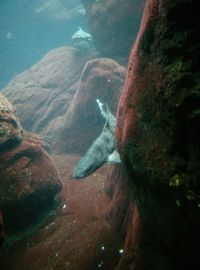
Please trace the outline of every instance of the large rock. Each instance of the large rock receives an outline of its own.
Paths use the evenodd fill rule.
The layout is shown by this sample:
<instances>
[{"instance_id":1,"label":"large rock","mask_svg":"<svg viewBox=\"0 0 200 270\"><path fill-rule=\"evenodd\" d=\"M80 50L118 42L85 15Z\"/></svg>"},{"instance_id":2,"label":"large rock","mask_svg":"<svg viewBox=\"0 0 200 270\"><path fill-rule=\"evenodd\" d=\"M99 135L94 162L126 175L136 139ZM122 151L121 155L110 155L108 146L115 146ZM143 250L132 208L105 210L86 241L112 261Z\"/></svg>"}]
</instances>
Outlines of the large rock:
<instances>
[{"instance_id":1,"label":"large rock","mask_svg":"<svg viewBox=\"0 0 200 270\"><path fill-rule=\"evenodd\" d=\"M38 136L23 131L23 139L22 136L22 129L18 119L14 113L13 107L3 95L0 95L1 106L0 117L1 138L0 167L0 206L4 219L4 223L6 228L12 227L16 229L21 226L25 225L34 221L35 217L37 217L45 207L54 200L54 197L62 187L61 181L58 173L50 157L43 148L40 140ZM1 220L1 227L2 225L2 218ZM17 141L17 143L12 143Z\"/></svg>"},{"instance_id":2,"label":"large rock","mask_svg":"<svg viewBox=\"0 0 200 270\"><path fill-rule=\"evenodd\" d=\"M95 100L99 99L103 102L108 104L112 112L115 114L125 74L125 68L121 66L111 59L103 58L95 59L88 62L83 69L78 89L69 107L67 112L60 121L51 126L48 131L49 135L52 129L55 135L55 142L54 148L59 152L77 152L82 153L86 151L89 146L100 133L103 128L105 121L102 116Z\"/></svg>"},{"instance_id":3,"label":"large rock","mask_svg":"<svg viewBox=\"0 0 200 270\"><path fill-rule=\"evenodd\" d=\"M9 99L15 107L18 113L22 126L29 131L44 134L49 125L57 123L59 121L59 117L65 114L68 108L68 106L78 86L78 82L82 69L85 64L92 56L89 54L81 54L75 49L67 47L62 47L51 51L36 64L29 69L15 77L2 91Z\"/></svg>"},{"instance_id":4,"label":"large rock","mask_svg":"<svg viewBox=\"0 0 200 270\"><path fill-rule=\"evenodd\" d=\"M97 1L85 0L81 0L86 10L86 14L90 30L93 37L96 48L100 51L103 56L116 57L128 57L134 40L135 40L139 27L140 22L143 11L145 0L128 0L124 1L114 0L105 0Z\"/></svg>"},{"instance_id":5,"label":"large rock","mask_svg":"<svg viewBox=\"0 0 200 270\"><path fill-rule=\"evenodd\" d=\"M20 143L23 137L23 131L18 119L15 114L15 111L12 106L4 96L0 93L0 151L5 150L3 149L11 147Z\"/></svg>"},{"instance_id":6,"label":"large rock","mask_svg":"<svg viewBox=\"0 0 200 270\"><path fill-rule=\"evenodd\" d=\"M60 178L51 158L42 147L39 138L33 134L25 133L25 137L22 143L17 147L9 151L6 151L0 154L0 205L4 218L5 227L14 227L14 229L21 226L29 224L46 208L52 203L56 194L60 191L62 186Z\"/></svg>"},{"instance_id":7,"label":"large rock","mask_svg":"<svg viewBox=\"0 0 200 270\"><path fill-rule=\"evenodd\" d=\"M129 177L126 172L126 168L121 164L113 164L108 170L104 189L110 200L106 208L107 219L111 224L115 224L115 226L118 232L118 237L120 237L122 243L120 249L121 255L114 269L118 270L133 269L129 267L134 263L137 258L138 252L138 246L140 243L142 235L142 227L140 215L137 205L132 199L129 184Z\"/></svg>"},{"instance_id":8,"label":"large rock","mask_svg":"<svg viewBox=\"0 0 200 270\"><path fill-rule=\"evenodd\" d=\"M129 221L127 228L127 239L131 239L131 231L134 232L134 224L138 223L138 214L141 219L142 239L131 247L126 240L125 247L125 254L132 252L132 259L124 269L177 269L200 269L198 246L200 239L199 227L200 223L199 209L200 205L200 145L199 136L200 116L199 112L200 104L199 69L200 59L199 55L200 47L198 36L199 30L197 1L193 0L180 1L160 0L148 0L139 34L131 54L126 81L120 101L117 117L118 121L116 133L119 149L127 171L131 185L133 199L139 211L137 215L133 214L133 222Z\"/></svg>"}]
</instances>

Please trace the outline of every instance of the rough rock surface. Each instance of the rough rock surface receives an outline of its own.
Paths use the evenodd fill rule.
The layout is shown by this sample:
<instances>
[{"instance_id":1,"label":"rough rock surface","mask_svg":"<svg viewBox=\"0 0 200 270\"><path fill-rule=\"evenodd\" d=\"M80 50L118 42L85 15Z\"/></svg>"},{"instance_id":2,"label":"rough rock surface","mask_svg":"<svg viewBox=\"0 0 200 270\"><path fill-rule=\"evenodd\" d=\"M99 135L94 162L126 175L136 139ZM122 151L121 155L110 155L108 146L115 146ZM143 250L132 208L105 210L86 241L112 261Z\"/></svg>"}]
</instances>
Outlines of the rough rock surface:
<instances>
[{"instance_id":1,"label":"rough rock surface","mask_svg":"<svg viewBox=\"0 0 200 270\"><path fill-rule=\"evenodd\" d=\"M3 223L3 217L1 211L0 212L0 247L1 247L4 241L5 237L5 235Z\"/></svg>"},{"instance_id":2,"label":"rough rock surface","mask_svg":"<svg viewBox=\"0 0 200 270\"><path fill-rule=\"evenodd\" d=\"M97 1L85 0L81 0L86 10L86 15L88 20L88 24L92 35L94 39L95 47L100 51L103 56L110 57L125 57L127 58L129 54L138 31L141 18L143 11L145 0L128 0L124 1L114 0L105 0Z\"/></svg>"},{"instance_id":3,"label":"rough rock surface","mask_svg":"<svg viewBox=\"0 0 200 270\"><path fill-rule=\"evenodd\" d=\"M12 106L4 96L0 93L0 151L1 151L6 148L16 145L22 140L23 136L23 131L18 119L15 114L15 111Z\"/></svg>"},{"instance_id":4,"label":"rough rock surface","mask_svg":"<svg viewBox=\"0 0 200 270\"><path fill-rule=\"evenodd\" d=\"M77 82L78 82L82 69L85 64L92 56L88 54L83 55L75 49L68 47L64 47L52 50L36 64L24 72L15 77L2 91L9 100L16 108L22 126L29 131L44 134L49 125L58 121L58 118L66 113L69 104L78 86Z\"/></svg>"},{"instance_id":5,"label":"rough rock surface","mask_svg":"<svg viewBox=\"0 0 200 270\"><path fill-rule=\"evenodd\" d=\"M57 123L49 129L55 131L55 144L54 148L59 152L79 152L84 153L92 142L100 133L103 128L105 121L102 116L95 100L99 99L103 102L108 104L112 112L115 114L125 74L125 68L121 66L111 59L103 58L99 58L87 62L82 72L79 87L70 105L66 115Z\"/></svg>"},{"instance_id":6,"label":"rough rock surface","mask_svg":"<svg viewBox=\"0 0 200 270\"><path fill-rule=\"evenodd\" d=\"M2 152L0 155L0 206L3 214L5 227L16 229L21 226L29 224L34 221L35 217L49 204L53 202L55 195L61 190L62 184L59 176L50 157L42 147L40 141L37 136L26 132L23 142L18 146L11 150Z\"/></svg>"},{"instance_id":7,"label":"rough rock surface","mask_svg":"<svg viewBox=\"0 0 200 270\"><path fill-rule=\"evenodd\" d=\"M200 204L199 182L200 176L200 151L199 134L200 116L199 112L200 104L199 70L200 54L200 45L197 37L199 32L197 1L193 0L180 1L160 0L148 0L139 34L131 54L125 86L121 97L117 115L118 121L116 133L119 149L127 171L132 192L132 197L137 206L141 220L142 236L139 245L130 247L126 242L125 251L130 253L132 247L132 259L125 269L163 269L167 270L192 269L196 270L200 268L199 256L197 248L200 240L200 234L199 230L200 222L199 208ZM127 235L131 233L132 227L129 222Z\"/></svg>"}]
</instances>

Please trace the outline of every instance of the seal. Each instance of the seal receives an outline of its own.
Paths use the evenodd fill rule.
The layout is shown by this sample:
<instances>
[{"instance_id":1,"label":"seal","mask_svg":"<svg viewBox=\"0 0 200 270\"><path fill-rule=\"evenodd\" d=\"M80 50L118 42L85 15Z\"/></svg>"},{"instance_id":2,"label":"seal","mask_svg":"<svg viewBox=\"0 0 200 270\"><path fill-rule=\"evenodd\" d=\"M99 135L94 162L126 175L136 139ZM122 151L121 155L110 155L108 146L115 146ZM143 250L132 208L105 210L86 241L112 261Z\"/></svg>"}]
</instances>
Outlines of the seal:
<instances>
[{"instance_id":1,"label":"seal","mask_svg":"<svg viewBox=\"0 0 200 270\"><path fill-rule=\"evenodd\" d=\"M101 133L97 138L91 145L88 150L85 154L79 161L75 167L73 171L73 178L77 179L84 178L90 175L99 168L105 163L109 162L110 163L119 163L121 162L119 154L116 150L116 146L114 133L116 125L116 118L111 112L107 104L103 104L98 98L96 101L101 112L101 114L106 120L105 124Z\"/></svg>"}]
</instances>

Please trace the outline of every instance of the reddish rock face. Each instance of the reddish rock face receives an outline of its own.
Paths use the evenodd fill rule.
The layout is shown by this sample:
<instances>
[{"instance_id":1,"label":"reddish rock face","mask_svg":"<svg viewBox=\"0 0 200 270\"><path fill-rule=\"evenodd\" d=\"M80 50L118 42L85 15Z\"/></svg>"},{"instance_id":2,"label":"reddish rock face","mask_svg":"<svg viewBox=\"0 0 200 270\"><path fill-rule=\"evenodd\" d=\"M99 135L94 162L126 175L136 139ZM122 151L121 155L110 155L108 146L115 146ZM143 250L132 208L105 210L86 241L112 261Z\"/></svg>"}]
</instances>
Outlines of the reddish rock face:
<instances>
[{"instance_id":1,"label":"reddish rock face","mask_svg":"<svg viewBox=\"0 0 200 270\"><path fill-rule=\"evenodd\" d=\"M103 102L108 104L112 112L115 113L124 79L125 73L125 68L121 66L111 59L104 58L100 58L89 61L85 66L82 72L79 87L73 99L65 116L63 117L61 122L56 124L57 130L55 144L54 148L59 152L75 152L84 153L93 141L99 135L103 128L105 122L100 112L95 99L99 99Z\"/></svg>"},{"instance_id":2,"label":"reddish rock face","mask_svg":"<svg viewBox=\"0 0 200 270\"><path fill-rule=\"evenodd\" d=\"M94 43L103 56L109 56L116 57L123 56L128 57L130 51L134 40L137 34L139 27L140 21L143 11L145 0L128 0L124 1L114 0L105 0L97 1L85 0L81 0L86 10L86 15L88 20L88 24L91 32L94 39Z\"/></svg>"},{"instance_id":3,"label":"reddish rock face","mask_svg":"<svg viewBox=\"0 0 200 270\"><path fill-rule=\"evenodd\" d=\"M15 107L23 127L29 131L44 134L44 135L48 134L52 137L56 129L56 126L60 119L66 112L70 102L78 86L77 82L78 82L82 69L85 64L92 56L88 54L81 54L75 49L67 47L62 47L51 51L36 64L29 69L15 77L2 91L9 99Z\"/></svg>"},{"instance_id":4,"label":"reddish rock face","mask_svg":"<svg viewBox=\"0 0 200 270\"><path fill-rule=\"evenodd\" d=\"M138 247L141 241L142 229L140 214L137 207L137 204L133 202L131 196L130 197L129 180L126 171L122 164L118 165L112 165L107 176L107 180L105 184L105 191L109 197L110 201L106 208L107 218L112 224L115 224L121 240L123 244L119 248L118 252L121 251L119 260L114 269L116 270L129 269L134 269L136 268L131 268L137 257L139 252Z\"/></svg>"},{"instance_id":5,"label":"reddish rock face","mask_svg":"<svg viewBox=\"0 0 200 270\"><path fill-rule=\"evenodd\" d=\"M3 149L12 147L15 145L19 144L23 137L23 133L22 128L19 122L19 119L15 116L15 112L12 106L4 96L0 93L0 151L4 150Z\"/></svg>"},{"instance_id":6,"label":"reddish rock face","mask_svg":"<svg viewBox=\"0 0 200 270\"><path fill-rule=\"evenodd\" d=\"M46 207L53 201L55 195L60 191L62 186L57 170L56 170L50 157L44 150L38 137L32 134L26 133L23 142L17 147L9 151L5 151L0 154L0 205L4 218L5 227L15 227L13 229L28 223L34 222L34 218Z\"/></svg>"},{"instance_id":7,"label":"reddish rock face","mask_svg":"<svg viewBox=\"0 0 200 270\"><path fill-rule=\"evenodd\" d=\"M117 119L118 120L116 134L119 149L128 174L129 182L132 189L132 198L137 204L142 226L142 237L138 247L138 256L134 257L134 251L137 245L132 238L132 246L125 242L125 251L131 259L124 269L200 269L199 256L195 246L198 246L200 237L199 228L200 223L199 210L200 187L199 182L200 177L199 164L200 155L199 132L200 119L199 114L200 101L199 80L199 57L200 45L197 39L199 30L197 1L190 0L184 1L170 1L148 0L146 6L141 27L130 57L127 77L118 108ZM128 221L127 232L127 238L134 230L134 224L139 224L135 206L131 210L133 219ZM191 17L189 21L185 19Z\"/></svg>"},{"instance_id":8,"label":"reddish rock face","mask_svg":"<svg viewBox=\"0 0 200 270\"><path fill-rule=\"evenodd\" d=\"M18 119L12 106L4 96L0 93L0 205L4 218L4 222L5 228L14 227L11 229L17 229L17 227L34 221L34 219L47 204L53 201L55 194L61 189L62 185L58 173L53 164L49 156L42 147L42 144L38 136L24 132L23 131ZM0 215L0 240L4 238L2 215Z\"/></svg>"}]
</instances>

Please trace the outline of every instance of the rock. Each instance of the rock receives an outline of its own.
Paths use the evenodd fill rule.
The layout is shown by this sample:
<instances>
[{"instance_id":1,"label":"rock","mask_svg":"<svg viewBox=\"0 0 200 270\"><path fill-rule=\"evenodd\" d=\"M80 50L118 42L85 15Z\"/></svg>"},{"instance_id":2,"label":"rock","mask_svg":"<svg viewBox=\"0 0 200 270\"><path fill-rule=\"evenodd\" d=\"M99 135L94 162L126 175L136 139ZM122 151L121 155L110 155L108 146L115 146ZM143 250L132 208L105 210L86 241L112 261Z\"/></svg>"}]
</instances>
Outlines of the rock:
<instances>
[{"instance_id":1,"label":"rock","mask_svg":"<svg viewBox=\"0 0 200 270\"><path fill-rule=\"evenodd\" d=\"M1 247L3 243L5 238L5 234L3 224L3 217L1 211L0 212L0 247Z\"/></svg>"},{"instance_id":2,"label":"rock","mask_svg":"<svg viewBox=\"0 0 200 270\"><path fill-rule=\"evenodd\" d=\"M55 125L51 127L49 131L53 129L55 136L55 140L54 149L59 152L75 152L84 153L92 142L100 133L105 123L97 105L96 99L99 99L103 102L108 104L113 114L116 110L121 90L124 80L125 72L125 68L121 66L111 59L103 58L95 59L88 62L83 69L78 89L72 101L71 102L67 112Z\"/></svg>"},{"instance_id":3,"label":"rock","mask_svg":"<svg viewBox=\"0 0 200 270\"><path fill-rule=\"evenodd\" d=\"M32 224L45 208L49 208L49 206L53 201L56 194L61 190L62 184L58 173L54 166L51 158L44 150L41 145L41 141L33 134L24 132L24 139L22 143L13 149L4 152L0 154L0 205L4 218L5 229L9 229L11 228L15 230L22 227Z\"/></svg>"},{"instance_id":4,"label":"rock","mask_svg":"<svg viewBox=\"0 0 200 270\"><path fill-rule=\"evenodd\" d=\"M122 159L127 171L133 200L136 204L141 220L140 226L142 235L140 241L132 246L125 244L125 254L132 252L132 257L125 269L200 269L199 253L195 247L199 245L200 235L199 229L200 223L199 207L200 189L199 181L200 177L199 163L200 157L199 129L200 121L199 109L200 105L199 68L200 60L199 56L200 46L198 39L199 30L197 1L193 0L179 1L168 1L148 0L146 6L139 34L131 53L126 81L119 104L117 116L118 120L116 134L119 149ZM132 225L130 220L126 229L127 237L134 228L134 224L139 219L132 208ZM136 248L138 253L134 256ZM185 18L191 18L188 22Z\"/></svg>"},{"instance_id":5,"label":"rock","mask_svg":"<svg viewBox=\"0 0 200 270\"><path fill-rule=\"evenodd\" d=\"M29 131L46 135L46 131L50 125L56 124L61 116L65 115L71 100L78 86L78 81L83 67L88 60L93 56L89 54L80 55L78 51L72 48L66 47L56 49L52 50L36 64L29 69L15 77L2 91L9 99L15 107L23 127Z\"/></svg>"},{"instance_id":6,"label":"rock","mask_svg":"<svg viewBox=\"0 0 200 270\"><path fill-rule=\"evenodd\" d=\"M117 225L119 232L121 232L128 213L128 209L130 201L129 196L128 181L127 183L128 178L126 177L126 173L123 168L122 164L112 164L109 169L108 167L107 169L105 187L105 191L108 196L109 196L110 200L109 206L107 205L106 207L107 211L108 219L112 223L116 225Z\"/></svg>"},{"instance_id":7,"label":"rock","mask_svg":"<svg viewBox=\"0 0 200 270\"><path fill-rule=\"evenodd\" d=\"M23 133L22 128L19 122L19 120L15 115L15 111L12 106L4 96L0 93L0 151L5 150L3 149L13 147L16 145L20 143L23 137Z\"/></svg>"},{"instance_id":8,"label":"rock","mask_svg":"<svg viewBox=\"0 0 200 270\"><path fill-rule=\"evenodd\" d=\"M141 18L143 11L145 0L126 0L126 4L124 1L112 0L90 1L92 0L81 0L86 10L86 15L91 34L92 34L96 48L103 56L110 57L123 57L128 58L132 45L136 37L138 31Z\"/></svg>"},{"instance_id":9,"label":"rock","mask_svg":"<svg viewBox=\"0 0 200 270\"><path fill-rule=\"evenodd\" d=\"M105 191L110 199L110 203L106 206L107 214L107 219L112 225L114 223L119 235L124 243L119 246L118 252L120 256L116 265L114 269L117 270L125 269L129 269L131 264L136 260L138 253L138 246L141 240L142 234L142 227L140 215L138 208L136 203L132 201L130 194L130 190L128 185L129 179L125 169L122 164L118 165L112 165L107 175L105 186Z\"/></svg>"}]
</instances>

